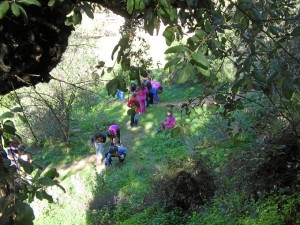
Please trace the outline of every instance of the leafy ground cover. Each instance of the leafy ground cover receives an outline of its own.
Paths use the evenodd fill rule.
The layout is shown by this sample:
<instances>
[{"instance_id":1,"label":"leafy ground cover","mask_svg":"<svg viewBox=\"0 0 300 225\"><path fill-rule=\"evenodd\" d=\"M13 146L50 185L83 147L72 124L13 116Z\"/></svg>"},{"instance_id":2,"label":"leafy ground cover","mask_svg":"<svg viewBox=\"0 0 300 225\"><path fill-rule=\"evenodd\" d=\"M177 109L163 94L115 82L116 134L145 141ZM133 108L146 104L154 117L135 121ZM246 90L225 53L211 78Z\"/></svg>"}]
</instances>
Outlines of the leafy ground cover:
<instances>
[{"instance_id":1,"label":"leafy ground cover","mask_svg":"<svg viewBox=\"0 0 300 225\"><path fill-rule=\"evenodd\" d=\"M35 158L39 163L57 167L60 174L61 184L66 189L66 193L52 187L51 191L55 204L48 204L44 201L37 200L32 204L36 215L35 224L128 224L266 224L284 224L289 217L296 221L299 216L295 207L300 205L299 195L288 196L288 195L279 196L275 193L270 196L261 196L258 201L253 198L246 197L244 191L228 191L236 178L225 176L223 171L230 155L239 153L243 149L251 147L254 140L247 132L242 133L237 139L231 141L225 133L227 125L219 119L214 112L199 110L188 118L191 123L192 136L172 138L169 131L157 132L166 115L167 105L185 101L185 96L197 95L197 91L194 87L185 89L166 87L161 97L161 102L150 107L145 115L140 115L140 124L138 128L130 128L126 104L112 99L92 105L88 108L79 106L74 110L73 123L74 131L72 136L71 147L67 148L63 146L50 143L43 148ZM118 123L121 127L121 139L123 144L129 151L125 166L119 167L117 161L113 161L113 166L109 168L96 168L95 164L94 149L90 148L87 143L91 136L99 128L104 131L111 123ZM193 175L190 180L185 180L187 185L182 187L188 192L189 182L211 183L217 185L214 196L210 201L203 200L201 205L193 205L187 210L177 207L173 200L181 197L174 194L178 184L178 174L183 172ZM240 112L239 119L249 125L252 121L247 116ZM178 120L187 120L180 111L174 109L174 114ZM208 172L205 180L200 180L206 168ZM201 158L203 161L194 161Z\"/></svg>"}]
</instances>

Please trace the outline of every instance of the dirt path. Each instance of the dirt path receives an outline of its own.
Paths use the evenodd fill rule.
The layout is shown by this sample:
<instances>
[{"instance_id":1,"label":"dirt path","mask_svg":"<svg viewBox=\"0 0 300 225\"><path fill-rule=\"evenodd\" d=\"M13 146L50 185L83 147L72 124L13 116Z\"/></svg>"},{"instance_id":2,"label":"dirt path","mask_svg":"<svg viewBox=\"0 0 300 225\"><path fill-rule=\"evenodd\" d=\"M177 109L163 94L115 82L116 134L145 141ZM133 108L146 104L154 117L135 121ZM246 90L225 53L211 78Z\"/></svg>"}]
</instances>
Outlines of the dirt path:
<instances>
[{"instance_id":1,"label":"dirt path","mask_svg":"<svg viewBox=\"0 0 300 225\"><path fill-rule=\"evenodd\" d=\"M96 163L96 158L95 154L91 154L83 157L81 160L67 163L57 166L57 169L59 173L63 176L64 176L69 173L74 173L82 169L91 164L94 164L98 173L102 173L100 172L106 167L103 165L97 166ZM134 144L140 136L141 135L135 135L134 131L138 130L142 135L145 132L143 128L141 127L134 128L130 128L130 124L129 120L124 123L125 130L121 131L121 141L123 146L127 148L129 147L127 146L133 146ZM160 102L158 103L153 105L152 107L165 107L173 105L174 107L178 108L182 107L180 106L185 102ZM207 104L211 104L212 101L209 99L207 99L203 101ZM115 104L121 104L123 103L118 102L115 102Z\"/></svg>"},{"instance_id":2,"label":"dirt path","mask_svg":"<svg viewBox=\"0 0 300 225\"><path fill-rule=\"evenodd\" d=\"M91 164L95 165L98 174L99 173L105 169L105 167L102 163L102 165L97 165L96 162L96 155L94 154L90 154L85 156L81 159L82 160L70 162L63 164L60 165L56 167L60 175L63 177L69 173L75 173L80 170ZM128 148L128 146L133 146L139 137L140 136L134 133L137 132L137 131L142 134L144 133L144 129L140 126L141 127L131 128L130 125L130 121L128 121L124 124L125 130L121 131L121 142L124 147ZM128 150L130 151L130 147Z\"/></svg>"}]
</instances>

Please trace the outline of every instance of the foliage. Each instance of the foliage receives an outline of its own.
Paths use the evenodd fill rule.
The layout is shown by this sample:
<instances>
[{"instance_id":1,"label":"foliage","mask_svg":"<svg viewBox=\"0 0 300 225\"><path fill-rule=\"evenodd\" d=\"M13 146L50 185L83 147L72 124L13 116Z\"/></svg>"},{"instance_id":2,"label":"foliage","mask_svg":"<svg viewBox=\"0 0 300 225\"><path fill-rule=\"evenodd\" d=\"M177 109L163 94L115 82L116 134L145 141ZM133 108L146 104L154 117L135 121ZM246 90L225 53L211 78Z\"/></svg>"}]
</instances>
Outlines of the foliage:
<instances>
[{"instance_id":1,"label":"foliage","mask_svg":"<svg viewBox=\"0 0 300 225\"><path fill-rule=\"evenodd\" d=\"M21 224L28 225L32 224L35 217L33 210L29 204L36 198L42 200L44 199L51 203L53 202L52 196L47 193L47 187L56 186L60 188L64 191L64 189L57 180L58 174L55 168L48 168L46 171L37 164L28 162L20 158L16 158L14 163L9 159L1 144L0 155L0 173L1 177L0 182L0 221L2 225L15 224ZM21 111L21 108L15 108L8 112L4 113L0 116L1 120L0 129L0 134L1 142L6 144L16 136L16 129L13 122L9 120L15 116L14 112L16 113ZM12 157L16 157L14 153Z\"/></svg>"}]
</instances>

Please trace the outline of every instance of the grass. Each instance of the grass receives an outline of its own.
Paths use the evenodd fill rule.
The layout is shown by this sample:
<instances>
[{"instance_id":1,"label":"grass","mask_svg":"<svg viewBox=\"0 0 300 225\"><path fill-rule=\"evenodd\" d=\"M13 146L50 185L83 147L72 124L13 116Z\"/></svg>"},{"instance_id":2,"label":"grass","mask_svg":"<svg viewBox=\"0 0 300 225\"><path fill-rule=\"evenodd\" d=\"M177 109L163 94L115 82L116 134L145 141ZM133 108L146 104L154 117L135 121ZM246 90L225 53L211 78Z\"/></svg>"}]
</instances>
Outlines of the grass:
<instances>
[{"instance_id":1,"label":"grass","mask_svg":"<svg viewBox=\"0 0 300 225\"><path fill-rule=\"evenodd\" d=\"M270 219L272 214L278 221L288 213L280 211L276 207L283 201L274 201L269 206L262 199L260 203L253 204L242 198L242 193L233 193L229 196L221 195L206 204L188 212L184 212L178 209L168 210L154 198L153 187L164 176L168 177L173 175L183 168L177 167L184 164L190 156L200 156L205 158L215 176L219 176L222 171L222 166L226 161L228 155L248 146L253 140L244 133L240 139L232 141L223 132L227 125L214 114L208 111L199 110L189 118L182 117L179 111L173 110L178 121L189 121L191 125L192 135L187 137L171 138L170 130L158 133L161 121L166 119L166 106L151 105L146 114L140 116L139 128L129 128L129 118L126 104L112 100L101 102L88 108L78 106L74 111L72 124L77 129L72 135L71 147L67 148L60 144L48 143L37 159L41 164L54 166L69 165L61 170L60 181L67 193L54 189L50 190L54 197L56 204L49 204L36 200L33 204L36 211L36 217L35 224L39 225L50 224L78 225L101 224L190 224L262 224ZM118 123L121 127L121 139L128 152L125 166L119 168L116 158L113 162L113 166L98 174L95 169L94 162L88 162L79 169L69 169L86 158L95 155L94 150L87 145L88 140L97 129L105 131L111 123ZM186 88L166 87L160 97L163 102L182 102L187 95L197 95L197 88ZM251 203L255 213L260 211L261 219L253 219L250 214L243 211L236 211L234 204L238 204L242 209ZM169 171L171 162L174 162L173 170ZM226 205L228 209L227 213L222 213ZM290 203L290 209L294 203Z\"/></svg>"}]
</instances>

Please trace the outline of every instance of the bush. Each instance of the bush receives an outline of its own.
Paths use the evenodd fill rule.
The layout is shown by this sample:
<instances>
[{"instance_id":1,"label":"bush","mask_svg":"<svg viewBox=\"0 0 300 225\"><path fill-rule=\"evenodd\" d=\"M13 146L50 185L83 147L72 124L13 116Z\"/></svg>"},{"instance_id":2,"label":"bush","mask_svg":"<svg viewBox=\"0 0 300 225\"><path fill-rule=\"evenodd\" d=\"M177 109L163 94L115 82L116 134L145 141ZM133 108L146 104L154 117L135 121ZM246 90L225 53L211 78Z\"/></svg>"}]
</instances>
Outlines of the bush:
<instances>
[{"instance_id":1,"label":"bush","mask_svg":"<svg viewBox=\"0 0 300 225\"><path fill-rule=\"evenodd\" d=\"M180 208L186 210L202 204L207 200L212 198L216 189L213 176L208 168L202 159L197 157L192 158L187 158L183 161L179 161L175 162L170 160L168 163L169 164L163 176L158 180L154 181L154 192L154 198L163 203L168 210L171 210L175 208Z\"/></svg>"}]
</instances>

